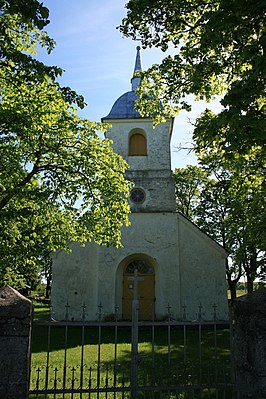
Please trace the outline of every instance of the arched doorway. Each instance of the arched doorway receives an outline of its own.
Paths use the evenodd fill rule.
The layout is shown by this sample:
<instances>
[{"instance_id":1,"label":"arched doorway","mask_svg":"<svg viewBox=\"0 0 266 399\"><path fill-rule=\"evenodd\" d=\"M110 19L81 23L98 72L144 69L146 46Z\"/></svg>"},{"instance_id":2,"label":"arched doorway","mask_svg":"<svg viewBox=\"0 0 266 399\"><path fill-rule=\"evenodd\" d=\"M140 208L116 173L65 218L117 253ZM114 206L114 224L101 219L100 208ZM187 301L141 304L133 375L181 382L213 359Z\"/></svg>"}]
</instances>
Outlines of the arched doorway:
<instances>
[{"instance_id":1,"label":"arched doorway","mask_svg":"<svg viewBox=\"0 0 266 399\"><path fill-rule=\"evenodd\" d=\"M123 275L123 290L122 307L123 319L127 320L131 320L131 312L132 302L134 291L134 271L137 270L138 282L139 315L139 320L152 320L154 317L155 293L155 275L153 266L146 260L142 259L134 259L125 265Z\"/></svg>"}]
</instances>

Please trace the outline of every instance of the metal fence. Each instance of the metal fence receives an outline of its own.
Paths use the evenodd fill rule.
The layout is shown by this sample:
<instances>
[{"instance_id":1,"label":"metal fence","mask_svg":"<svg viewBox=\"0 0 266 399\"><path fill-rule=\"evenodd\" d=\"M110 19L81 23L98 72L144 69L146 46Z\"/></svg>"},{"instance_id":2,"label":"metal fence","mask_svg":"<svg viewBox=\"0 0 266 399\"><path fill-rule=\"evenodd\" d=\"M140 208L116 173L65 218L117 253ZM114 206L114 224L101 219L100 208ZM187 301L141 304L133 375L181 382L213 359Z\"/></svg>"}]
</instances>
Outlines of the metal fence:
<instances>
[{"instance_id":1,"label":"metal fence","mask_svg":"<svg viewBox=\"0 0 266 399\"><path fill-rule=\"evenodd\" d=\"M152 398L156 399L225 398L239 398L234 382L232 347L232 322L216 320L216 309L214 305L213 321L202 321L202 306L199 305L197 321L186 321L185 307L182 321L173 320L171 316L171 308L168 304L166 321L138 321L137 271L135 272L134 285L134 296L132 302L132 322L118 321L118 311L116 307L113 321L102 321L102 306L99 305L98 322L85 322L85 306L83 306L83 322L68 322L69 304L66 305L66 321L62 322L51 321L39 324L34 329L43 346L38 345L32 361L30 389L30 398L81 399L89 398L94 399Z\"/></svg>"},{"instance_id":2,"label":"metal fence","mask_svg":"<svg viewBox=\"0 0 266 399\"><path fill-rule=\"evenodd\" d=\"M229 322L215 320L206 322L200 319L200 311L198 312L199 320L193 322L172 320L169 306L167 320L161 321L140 322L137 318L137 302L133 306L133 316L131 322L118 321L115 312L114 321L80 322L40 322L35 328L38 338L42 340L38 347L39 353L35 353L32 359L31 372L30 398L72 398L76 399L95 398L164 398L236 398L233 371L233 360L231 352L232 329ZM99 307L99 320L101 317L101 307ZM33 341L37 339L33 333Z\"/></svg>"}]
</instances>

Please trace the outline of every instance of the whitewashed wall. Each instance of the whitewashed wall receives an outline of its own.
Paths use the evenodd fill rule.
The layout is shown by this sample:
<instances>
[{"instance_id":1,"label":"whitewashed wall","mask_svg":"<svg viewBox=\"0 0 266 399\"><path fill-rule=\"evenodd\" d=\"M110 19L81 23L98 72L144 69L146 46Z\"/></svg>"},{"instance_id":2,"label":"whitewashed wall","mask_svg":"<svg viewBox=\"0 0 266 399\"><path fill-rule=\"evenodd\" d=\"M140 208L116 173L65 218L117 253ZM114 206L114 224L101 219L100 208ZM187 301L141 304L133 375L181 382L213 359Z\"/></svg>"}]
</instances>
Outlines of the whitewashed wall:
<instances>
[{"instance_id":1,"label":"whitewashed wall","mask_svg":"<svg viewBox=\"0 0 266 399\"><path fill-rule=\"evenodd\" d=\"M182 317L185 305L188 320L193 320L197 317L198 307L202 304L202 318L208 320L213 318L214 304L217 306L217 318L223 320L227 318L227 305L225 271L226 252L217 244L181 215L174 213L136 213L130 215L131 227L123 229L122 236L123 248L119 249L100 247L92 243L82 247L77 244L72 244L72 254L66 254L63 250L54 255L52 291L52 302L55 319L64 319L66 302L69 302L69 319L80 320L82 316L82 304L86 304L86 320L96 320L99 303L103 306L104 316L114 313L115 306L118 306L118 314L122 312L122 285L124 265L136 256L141 256L148 260L153 266L155 271L155 309L156 317L160 319L166 317L168 304L170 304L172 316L178 320Z\"/></svg>"}]
</instances>

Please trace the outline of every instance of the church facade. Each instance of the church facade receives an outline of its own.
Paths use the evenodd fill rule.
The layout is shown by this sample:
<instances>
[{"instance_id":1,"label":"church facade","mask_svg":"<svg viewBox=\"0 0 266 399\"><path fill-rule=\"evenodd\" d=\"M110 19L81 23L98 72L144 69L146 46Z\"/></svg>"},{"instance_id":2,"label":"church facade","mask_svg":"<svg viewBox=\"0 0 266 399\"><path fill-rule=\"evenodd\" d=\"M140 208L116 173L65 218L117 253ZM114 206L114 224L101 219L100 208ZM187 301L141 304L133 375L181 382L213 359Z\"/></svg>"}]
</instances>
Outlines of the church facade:
<instances>
[{"instance_id":1,"label":"church facade","mask_svg":"<svg viewBox=\"0 0 266 399\"><path fill-rule=\"evenodd\" d=\"M103 317L110 318L116 309L119 319L127 320L131 319L131 306L134 288L134 270L138 275L139 320L164 319L170 308L172 317L178 320L185 316L187 320L196 320L200 310L202 319L208 320L217 319L224 320L228 319L227 292L225 272L227 252L186 218L175 210L175 192L171 168L170 143L173 126L173 118L153 128L152 119L141 117L134 108L136 97L135 91L140 79L134 75L137 70L141 70L140 50L138 47L131 90L120 97L114 104L110 112L102 121L110 123L112 127L105 133L113 142L114 151L122 156L130 166L125 177L134 183L129 200L131 209L130 220L132 225L122 230L122 248L117 249L100 246L92 242L83 247L76 243L71 244L72 252L58 251L53 258L52 300L53 316L56 320L65 320L65 307L68 303L68 316L70 320L77 321L82 319L85 310L85 320L97 320L98 307L101 305Z\"/></svg>"}]
</instances>

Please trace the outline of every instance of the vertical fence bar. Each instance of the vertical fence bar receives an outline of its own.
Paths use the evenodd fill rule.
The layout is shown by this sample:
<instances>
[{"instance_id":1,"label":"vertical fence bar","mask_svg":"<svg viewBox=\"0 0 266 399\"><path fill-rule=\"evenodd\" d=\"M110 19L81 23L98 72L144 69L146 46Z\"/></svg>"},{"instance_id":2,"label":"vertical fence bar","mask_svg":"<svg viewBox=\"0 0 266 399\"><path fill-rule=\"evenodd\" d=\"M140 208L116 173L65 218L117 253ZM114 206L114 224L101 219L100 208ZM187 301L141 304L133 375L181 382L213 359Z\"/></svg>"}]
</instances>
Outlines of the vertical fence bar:
<instances>
[{"instance_id":1,"label":"vertical fence bar","mask_svg":"<svg viewBox=\"0 0 266 399\"><path fill-rule=\"evenodd\" d=\"M192 399L195 399L195 369L194 365L192 365L191 376L191 385L192 391L191 389L192 393Z\"/></svg>"},{"instance_id":2,"label":"vertical fence bar","mask_svg":"<svg viewBox=\"0 0 266 399\"><path fill-rule=\"evenodd\" d=\"M179 368L177 363L176 367L176 371L175 382L175 389L176 387L175 392L176 396L178 399L178 395L179 387L178 389L179 383Z\"/></svg>"},{"instance_id":3,"label":"vertical fence bar","mask_svg":"<svg viewBox=\"0 0 266 399\"><path fill-rule=\"evenodd\" d=\"M97 369L97 398L101 397L100 396L99 390L100 386L101 368L100 370L101 364L100 365L101 359L101 324L99 324L98 329L98 350ZM101 322L102 314L102 307L101 302L98 308L99 308L99 322Z\"/></svg>"},{"instance_id":4,"label":"vertical fence bar","mask_svg":"<svg viewBox=\"0 0 266 399\"><path fill-rule=\"evenodd\" d=\"M152 371L151 382L152 386L155 386L155 334L154 317L154 312L153 314L152 331ZM154 398L154 390L152 390L152 398Z\"/></svg>"},{"instance_id":5,"label":"vertical fence bar","mask_svg":"<svg viewBox=\"0 0 266 399\"><path fill-rule=\"evenodd\" d=\"M36 371L37 375L36 380L36 390L39 390L40 386L39 387L40 380L40 376L41 370L39 366L38 369ZM38 398L38 394L37 393L35 397Z\"/></svg>"},{"instance_id":6,"label":"vertical fence bar","mask_svg":"<svg viewBox=\"0 0 266 399\"><path fill-rule=\"evenodd\" d=\"M91 399L91 395L92 379L92 367L90 367L89 370L89 377L88 384L89 392L88 399Z\"/></svg>"},{"instance_id":7,"label":"vertical fence bar","mask_svg":"<svg viewBox=\"0 0 266 399\"><path fill-rule=\"evenodd\" d=\"M208 399L210 399L210 387L211 383L210 372L210 365L208 364L207 372L207 376L208 392Z\"/></svg>"},{"instance_id":8,"label":"vertical fence bar","mask_svg":"<svg viewBox=\"0 0 266 399\"><path fill-rule=\"evenodd\" d=\"M109 379L109 370L107 365L106 370L105 381L106 393L105 398L107 399L108 397L108 391L107 391Z\"/></svg>"},{"instance_id":9,"label":"vertical fence bar","mask_svg":"<svg viewBox=\"0 0 266 399\"><path fill-rule=\"evenodd\" d=\"M54 370L54 399L56 398L57 382L57 375L58 371L57 366Z\"/></svg>"},{"instance_id":10,"label":"vertical fence bar","mask_svg":"<svg viewBox=\"0 0 266 399\"><path fill-rule=\"evenodd\" d=\"M167 355L168 355L167 361L168 365L167 370L167 375L168 395L168 399L170 398L170 384L171 366L171 324L170 326L171 318L171 307L168 302L168 308L167 306L168 312L168 316L167 335L167 341L168 351Z\"/></svg>"},{"instance_id":11,"label":"vertical fence bar","mask_svg":"<svg viewBox=\"0 0 266 399\"><path fill-rule=\"evenodd\" d=\"M72 375L71 378L71 389L74 390L75 384L75 372L76 370L74 366L73 366L71 370ZM71 399L73 399L74 395L72 391L71 395Z\"/></svg>"},{"instance_id":12,"label":"vertical fence bar","mask_svg":"<svg viewBox=\"0 0 266 399\"><path fill-rule=\"evenodd\" d=\"M187 397L187 388L186 390L187 382L187 367L188 366L184 365L183 372L183 378L184 394L184 398L186 399Z\"/></svg>"},{"instance_id":13,"label":"vertical fence bar","mask_svg":"<svg viewBox=\"0 0 266 399\"><path fill-rule=\"evenodd\" d=\"M199 357L200 367L202 363L202 346L201 348L202 342L202 306L200 303L199 308L198 316L199 326Z\"/></svg>"},{"instance_id":14,"label":"vertical fence bar","mask_svg":"<svg viewBox=\"0 0 266 399\"><path fill-rule=\"evenodd\" d=\"M183 323L183 362L185 365L187 360L186 347L186 322L187 318L186 313L186 306L184 303L183 308L183 317L182 315Z\"/></svg>"},{"instance_id":15,"label":"vertical fence bar","mask_svg":"<svg viewBox=\"0 0 266 399\"><path fill-rule=\"evenodd\" d=\"M240 399L240 393L238 389L237 390L237 385L235 369L235 365L234 348L233 339L234 341L234 320L233 309L233 305L232 301L229 305L229 313L230 333L230 361L231 381L233 386L232 393L232 398L234 399L235 398Z\"/></svg>"},{"instance_id":16,"label":"vertical fence bar","mask_svg":"<svg viewBox=\"0 0 266 399\"><path fill-rule=\"evenodd\" d=\"M131 399L137 399L137 387L138 383L137 379L138 369L138 309L139 305L138 296L138 284L137 269L135 269L134 274L134 294L132 302L132 325L131 348L132 352L131 359Z\"/></svg>"},{"instance_id":17,"label":"vertical fence bar","mask_svg":"<svg viewBox=\"0 0 266 399\"><path fill-rule=\"evenodd\" d=\"M226 395L227 381L226 373L225 364L223 367L223 375L224 387L223 394L224 392L223 399L226 399Z\"/></svg>"},{"instance_id":18,"label":"vertical fence bar","mask_svg":"<svg viewBox=\"0 0 266 399\"><path fill-rule=\"evenodd\" d=\"M160 399L162 399L162 395L163 379L163 374L162 367L160 367L159 372L160 372L159 379L160 377L159 384L159 395Z\"/></svg>"},{"instance_id":19,"label":"vertical fence bar","mask_svg":"<svg viewBox=\"0 0 266 399\"><path fill-rule=\"evenodd\" d=\"M201 302L199 306L198 319L199 323L198 327L199 339L199 388L199 397L202 398L202 307Z\"/></svg>"},{"instance_id":20,"label":"vertical fence bar","mask_svg":"<svg viewBox=\"0 0 266 399\"><path fill-rule=\"evenodd\" d=\"M217 307L215 303L213 306L213 313L214 329L214 355L215 363L215 367L217 367L217 328L216 319L217 321L216 309Z\"/></svg>"},{"instance_id":21,"label":"vertical fence bar","mask_svg":"<svg viewBox=\"0 0 266 399\"><path fill-rule=\"evenodd\" d=\"M67 365L67 350L68 332L68 327L69 309L69 305L67 301L66 307L65 322L66 320L65 329L65 333L64 352L64 358L63 377L63 390L66 388L66 383ZM65 398L65 395L64 390L63 393L63 399Z\"/></svg>"},{"instance_id":22,"label":"vertical fence bar","mask_svg":"<svg viewBox=\"0 0 266 399\"><path fill-rule=\"evenodd\" d=\"M168 355L168 369L170 369L170 365L171 357L170 359L171 354L171 350L170 352L171 346L171 324L170 326L171 318L171 307L168 302L168 306L167 308L168 312L168 316L167 335Z\"/></svg>"},{"instance_id":23,"label":"vertical fence bar","mask_svg":"<svg viewBox=\"0 0 266 399\"><path fill-rule=\"evenodd\" d=\"M114 389L115 389L117 385L117 353L118 335L118 328L117 324L118 320L118 307L116 304L115 309L115 337L114 342L115 340L114 357L114 377L113 381ZM113 398L116 399L116 391L114 391L114 395Z\"/></svg>"},{"instance_id":24,"label":"vertical fence bar","mask_svg":"<svg viewBox=\"0 0 266 399\"><path fill-rule=\"evenodd\" d=\"M48 328L48 336L47 349L46 366L45 383L45 390L47 391L49 383L49 365L50 351L51 333L51 326L49 323ZM47 399L47 394L45 394L45 399Z\"/></svg>"},{"instance_id":25,"label":"vertical fence bar","mask_svg":"<svg viewBox=\"0 0 266 399\"><path fill-rule=\"evenodd\" d=\"M122 382L122 388L126 387L125 386L125 372L123 367L122 372L122 379L121 384ZM125 395L125 392L123 388L122 393L122 399L124 399Z\"/></svg>"},{"instance_id":26,"label":"vertical fence bar","mask_svg":"<svg viewBox=\"0 0 266 399\"><path fill-rule=\"evenodd\" d=\"M52 320L52 306L50 307L49 318L48 331L47 348L46 366L45 383L45 390L47 391L49 383L49 368L50 354L51 336L51 324L50 324ZM47 394L45 394L45 399L47 399Z\"/></svg>"},{"instance_id":27,"label":"vertical fence bar","mask_svg":"<svg viewBox=\"0 0 266 399\"><path fill-rule=\"evenodd\" d=\"M184 324L183 327L183 345L184 343L183 359L184 365L186 364L187 360L187 341L186 328L186 324Z\"/></svg>"},{"instance_id":28,"label":"vertical fence bar","mask_svg":"<svg viewBox=\"0 0 266 399\"><path fill-rule=\"evenodd\" d=\"M83 303L82 308L82 322L81 341L82 339L81 346L81 358L80 377L80 385L81 391L83 388L83 383L84 365L84 349L85 341L84 343L85 337L85 324L84 326L85 320L85 311L86 307L85 303ZM80 399L82 399L82 393L80 393Z\"/></svg>"}]
</instances>

